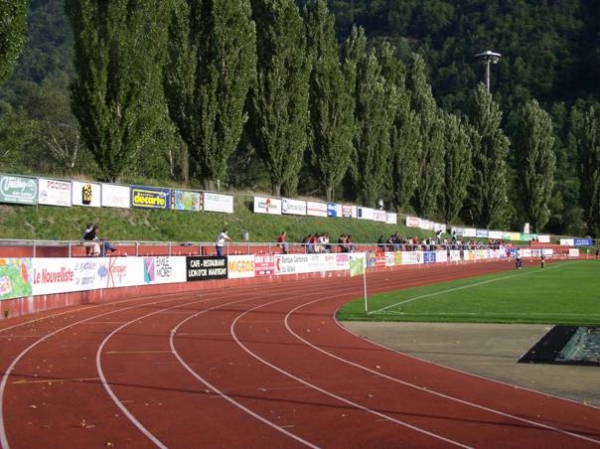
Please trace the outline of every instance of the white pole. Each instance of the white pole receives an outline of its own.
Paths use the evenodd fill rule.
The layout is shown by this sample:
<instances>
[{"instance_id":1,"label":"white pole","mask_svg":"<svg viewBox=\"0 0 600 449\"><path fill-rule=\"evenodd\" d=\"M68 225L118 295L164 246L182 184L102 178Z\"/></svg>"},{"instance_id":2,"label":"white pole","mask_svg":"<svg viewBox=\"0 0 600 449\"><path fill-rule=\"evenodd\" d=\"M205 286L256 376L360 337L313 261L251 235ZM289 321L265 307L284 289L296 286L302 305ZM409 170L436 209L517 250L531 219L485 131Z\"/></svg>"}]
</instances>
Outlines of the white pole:
<instances>
[{"instance_id":1,"label":"white pole","mask_svg":"<svg viewBox=\"0 0 600 449\"><path fill-rule=\"evenodd\" d=\"M363 269L363 287L364 297L365 311L368 315L368 305L367 292L366 273L366 253L365 255L365 259L362 261L364 262Z\"/></svg>"}]
</instances>

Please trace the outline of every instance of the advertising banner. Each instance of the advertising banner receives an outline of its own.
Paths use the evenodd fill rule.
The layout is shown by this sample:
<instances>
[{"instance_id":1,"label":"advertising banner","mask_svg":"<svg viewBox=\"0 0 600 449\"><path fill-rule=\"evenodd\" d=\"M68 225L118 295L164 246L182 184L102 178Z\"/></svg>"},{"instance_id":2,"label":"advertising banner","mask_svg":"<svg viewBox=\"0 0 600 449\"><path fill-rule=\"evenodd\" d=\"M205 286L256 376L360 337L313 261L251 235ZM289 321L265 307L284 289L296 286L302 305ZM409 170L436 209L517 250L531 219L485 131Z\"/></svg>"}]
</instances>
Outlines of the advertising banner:
<instances>
[{"instance_id":1,"label":"advertising banner","mask_svg":"<svg viewBox=\"0 0 600 449\"><path fill-rule=\"evenodd\" d=\"M307 201L307 215L309 216L322 217L326 218L328 215L328 207L326 203L313 202Z\"/></svg>"},{"instance_id":2,"label":"advertising banner","mask_svg":"<svg viewBox=\"0 0 600 449\"><path fill-rule=\"evenodd\" d=\"M101 207L101 184L72 181L72 196L71 203L76 206L97 207Z\"/></svg>"},{"instance_id":3,"label":"advertising banner","mask_svg":"<svg viewBox=\"0 0 600 449\"><path fill-rule=\"evenodd\" d=\"M164 256L160 257L143 257L143 272L144 276L143 283L148 284L181 283L186 281L186 258L183 256L178 256L170 257Z\"/></svg>"},{"instance_id":4,"label":"advertising banner","mask_svg":"<svg viewBox=\"0 0 600 449\"><path fill-rule=\"evenodd\" d=\"M275 271L275 259L274 255L270 254L255 254L254 256L255 276L262 276L273 275Z\"/></svg>"},{"instance_id":5,"label":"advertising banner","mask_svg":"<svg viewBox=\"0 0 600 449\"><path fill-rule=\"evenodd\" d=\"M172 195L172 209L180 211L188 211L197 212L202 210L202 196L200 192L187 191L181 190L173 190Z\"/></svg>"},{"instance_id":6,"label":"advertising banner","mask_svg":"<svg viewBox=\"0 0 600 449\"><path fill-rule=\"evenodd\" d=\"M234 197L229 195L225 195L213 193L205 192L203 195L203 207L204 211L214 212L229 213L234 213Z\"/></svg>"},{"instance_id":7,"label":"advertising banner","mask_svg":"<svg viewBox=\"0 0 600 449\"><path fill-rule=\"evenodd\" d=\"M122 208L129 209L130 207L130 186L122 186L107 184L102 184L101 203L102 207Z\"/></svg>"},{"instance_id":8,"label":"advertising banner","mask_svg":"<svg viewBox=\"0 0 600 449\"><path fill-rule=\"evenodd\" d=\"M31 273L31 259L27 258L0 258L0 300L3 300L22 297L26 297L32 295Z\"/></svg>"},{"instance_id":9,"label":"advertising banner","mask_svg":"<svg viewBox=\"0 0 600 449\"><path fill-rule=\"evenodd\" d=\"M387 212L380 210L375 209L374 211L373 209L373 221L385 223L387 220Z\"/></svg>"},{"instance_id":10,"label":"advertising banner","mask_svg":"<svg viewBox=\"0 0 600 449\"><path fill-rule=\"evenodd\" d=\"M427 251L423 253L423 262L426 264L432 264L436 262L436 252L434 251Z\"/></svg>"},{"instance_id":11,"label":"advertising banner","mask_svg":"<svg viewBox=\"0 0 600 449\"><path fill-rule=\"evenodd\" d=\"M444 250L438 250L435 255L435 259L437 263L443 263L448 262L448 251Z\"/></svg>"},{"instance_id":12,"label":"advertising banner","mask_svg":"<svg viewBox=\"0 0 600 449\"><path fill-rule=\"evenodd\" d=\"M253 210L254 213L260 213L274 215L282 215L282 201L279 199L260 197L254 197L254 201Z\"/></svg>"},{"instance_id":13,"label":"advertising banner","mask_svg":"<svg viewBox=\"0 0 600 449\"><path fill-rule=\"evenodd\" d=\"M359 219L372 220L374 219L374 209L365 207L358 207L358 217Z\"/></svg>"},{"instance_id":14,"label":"advertising banner","mask_svg":"<svg viewBox=\"0 0 600 449\"><path fill-rule=\"evenodd\" d=\"M303 216L307 214L307 205L306 201L302 201L284 198L282 201L282 213L290 215L301 215Z\"/></svg>"},{"instance_id":15,"label":"advertising banner","mask_svg":"<svg viewBox=\"0 0 600 449\"><path fill-rule=\"evenodd\" d=\"M423 252L421 251L406 251L402 253L402 264L404 265L408 265L421 264L423 261Z\"/></svg>"},{"instance_id":16,"label":"advertising banner","mask_svg":"<svg viewBox=\"0 0 600 449\"><path fill-rule=\"evenodd\" d=\"M149 209L171 209L171 190L162 188L138 186L132 185L131 188L131 206L136 208Z\"/></svg>"},{"instance_id":17,"label":"advertising banner","mask_svg":"<svg viewBox=\"0 0 600 449\"><path fill-rule=\"evenodd\" d=\"M291 254L289 255L275 255L274 264L274 271L276 275L297 274L308 273L313 272L313 268L310 263L308 254Z\"/></svg>"},{"instance_id":18,"label":"advertising banner","mask_svg":"<svg viewBox=\"0 0 600 449\"><path fill-rule=\"evenodd\" d=\"M385 222L388 224L396 225L398 221L398 218L397 213L392 213L388 212L387 214L386 212L386 218Z\"/></svg>"},{"instance_id":19,"label":"advertising banner","mask_svg":"<svg viewBox=\"0 0 600 449\"><path fill-rule=\"evenodd\" d=\"M70 181L64 181L39 178L38 183L39 190L38 197L38 204L67 207L71 207L71 197L72 185Z\"/></svg>"},{"instance_id":20,"label":"advertising banner","mask_svg":"<svg viewBox=\"0 0 600 449\"><path fill-rule=\"evenodd\" d=\"M130 258L113 257L109 258L37 258L32 260L32 283L33 295L52 294L56 293L80 291L105 288L136 286L143 284L143 259L135 257Z\"/></svg>"},{"instance_id":21,"label":"advertising banner","mask_svg":"<svg viewBox=\"0 0 600 449\"><path fill-rule=\"evenodd\" d=\"M407 216L406 219L406 226L409 227L419 228L420 226L420 219L417 217Z\"/></svg>"},{"instance_id":22,"label":"advertising banner","mask_svg":"<svg viewBox=\"0 0 600 449\"><path fill-rule=\"evenodd\" d=\"M336 266L337 270L348 270L349 268L350 258L350 254L352 253L337 253L335 254L336 262Z\"/></svg>"},{"instance_id":23,"label":"advertising banner","mask_svg":"<svg viewBox=\"0 0 600 449\"><path fill-rule=\"evenodd\" d=\"M186 257L186 277L187 281L201 281L221 279L226 279L228 276L227 257L211 256L203 257L199 256Z\"/></svg>"},{"instance_id":24,"label":"advertising banner","mask_svg":"<svg viewBox=\"0 0 600 449\"><path fill-rule=\"evenodd\" d=\"M357 218L358 212L357 213L357 208L356 206L348 205L342 205L342 217L347 218Z\"/></svg>"},{"instance_id":25,"label":"advertising banner","mask_svg":"<svg viewBox=\"0 0 600 449\"><path fill-rule=\"evenodd\" d=\"M328 217L336 218L342 216L342 207L341 205L336 203L331 202L327 204L327 211Z\"/></svg>"},{"instance_id":26,"label":"advertising banner","mask_svg":"<svg viewBox=\"0 0 600 449\"><path fill-rule=\"evenodd\" d=\"M0 202L7 203L25 204L34 205L38 203L38 180L35 178L5 175L0 175Z\"/></svg>"},{"instance_id":27,"label":"advertising banner","mask_svg":"<svg viewBox=\"0 0 600 449\"><path fill-rule=\"evenodd\" d=\"M252 278L255 276L255 262L254 255L232 255L227 257L227 274L229 279Z\"/></svg>"}]
</instances>

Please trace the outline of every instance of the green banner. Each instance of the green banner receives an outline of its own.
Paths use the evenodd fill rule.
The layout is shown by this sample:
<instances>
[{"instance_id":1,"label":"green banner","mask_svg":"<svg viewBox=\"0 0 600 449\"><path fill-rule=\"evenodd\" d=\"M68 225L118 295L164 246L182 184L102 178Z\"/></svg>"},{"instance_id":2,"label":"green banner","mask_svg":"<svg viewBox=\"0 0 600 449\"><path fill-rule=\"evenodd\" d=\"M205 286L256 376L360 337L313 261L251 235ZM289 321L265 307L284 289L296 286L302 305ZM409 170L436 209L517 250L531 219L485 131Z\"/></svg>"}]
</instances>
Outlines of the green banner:
<instances>
[{"instance_id":1,"label":"green banner","mask_svg":"<svg viewBox=\"0 0 600 449\"><path fill-rule=\"evenodd\" d=\"M0 258L0 300L4 300L14 298L30 296L32 293L32 286L30 274L31 272L31 259L27 258Z\"/></svg>"},{"instance_id":2,"label":"green banner","mask_svg":"<svg viewBox=\"0 0 600 449\"><path fill-rule=\"evenodd\" d=\"M6 175L0 175L0 202L7 203L29 204L34 205L38 203L38 180L34 178Z\"/></svg>"}]
</instances>

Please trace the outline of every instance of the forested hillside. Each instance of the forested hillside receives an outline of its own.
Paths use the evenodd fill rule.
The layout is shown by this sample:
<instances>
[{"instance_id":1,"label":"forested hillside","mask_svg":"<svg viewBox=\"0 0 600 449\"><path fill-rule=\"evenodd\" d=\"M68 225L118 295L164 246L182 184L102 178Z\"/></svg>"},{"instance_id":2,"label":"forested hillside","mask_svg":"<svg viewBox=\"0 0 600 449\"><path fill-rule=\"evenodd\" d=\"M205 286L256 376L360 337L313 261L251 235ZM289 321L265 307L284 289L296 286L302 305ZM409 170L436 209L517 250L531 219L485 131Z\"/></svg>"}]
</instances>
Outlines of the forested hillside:
<instances>
[{"instance_id":1,"label":"forested hillside","mask_svg":"<svg viewBox=\"0 0 600 449\"><path fill-rule=\"evenodd\" d=\"M489 228L517 228L529 221L537 232L598 235L600 219L600 3L594 0L535 1L531 0L319 0L311 1L221 0L148 2L132 12L126 0L116 0L103 10L92 0L32 0L29 5L25 46L9 75L0 88L0 171L117 181L138 181L165 185L175 183L214 190L250 188L287 196L308 195L339 201L353 201L372 206L382 198L387 207L437 220ZM502 54L497 64L490 65L490 91L484 88L486 66L474 57L487 49ZM11 0L14 15L26 1ZM17 43L18 32L11 30L9 41Z\"/></svg>"}]
</instances>

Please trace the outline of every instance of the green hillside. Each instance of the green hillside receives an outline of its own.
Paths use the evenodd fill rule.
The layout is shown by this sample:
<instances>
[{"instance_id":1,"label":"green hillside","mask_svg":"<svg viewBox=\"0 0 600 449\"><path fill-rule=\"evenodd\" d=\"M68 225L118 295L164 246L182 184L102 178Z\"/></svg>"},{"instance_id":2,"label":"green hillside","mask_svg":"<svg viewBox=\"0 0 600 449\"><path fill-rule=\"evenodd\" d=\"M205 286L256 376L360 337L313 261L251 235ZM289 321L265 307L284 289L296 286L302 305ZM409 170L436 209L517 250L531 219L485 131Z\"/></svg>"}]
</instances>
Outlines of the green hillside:
<instances>
[{"instance_id":1,"label":"green hillside","mask_svg":"<svg viewBox=\"0 0 600 449\"><path fill-rule=\"evenodd\" d=\"M131 241L212 242L222 228L227 227L234 241L241 241L244 232L248 232L251 242L273 242L281 231L286 230L289 242L299 242L308 233L328 233L332 242L336 241L340 234L350 234L354 242L375 243L380 235L388 236L397 231L402 236L424 236L428 234L421 230L407 229L403 224L393 225L348 218L321 218L286 216L269 216L252 213L253 195L235 195L234 214L214 213L210 212L200 213L173 211L152 211L131 209L91 208L76 207L68 208L45 206L34 206L0 205L0 239L80 240L86 223L93 222L101 225L101 236L116 241Z\"/></svg>"}]
</instances>

